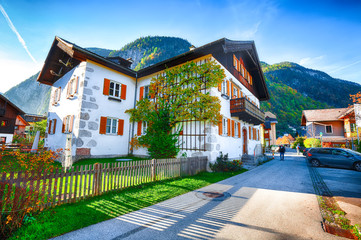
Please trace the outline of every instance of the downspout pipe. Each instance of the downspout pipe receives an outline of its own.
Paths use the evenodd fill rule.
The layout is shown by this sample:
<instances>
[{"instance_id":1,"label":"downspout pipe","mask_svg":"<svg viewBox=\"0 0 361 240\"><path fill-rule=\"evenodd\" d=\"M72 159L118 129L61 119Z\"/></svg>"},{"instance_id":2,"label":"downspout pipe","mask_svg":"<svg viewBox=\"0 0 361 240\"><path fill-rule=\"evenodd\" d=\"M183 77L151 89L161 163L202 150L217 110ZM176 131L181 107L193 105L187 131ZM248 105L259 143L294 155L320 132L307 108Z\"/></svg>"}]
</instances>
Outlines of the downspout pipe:
<instances>
[{"instance_id":1,"label":"downspout pipe","mask_svg":"<svg viewBox=\"0 0 361 240\"><path fill-rule=\"evenodd\" d=\"M130 141L128 143L128 155L131 154L133 154L133 150L134 149L130 150L130 142L132 139L134 135L135 123L133 120L132 122L131 125L132 123L131 130L129 132L129 139ZM135 85L135 90L134 103L133 107L135 110L136 106L137 90L138 80L138 72L136 72L135 75L136 84Z\"/></svg>"}]
</instances>

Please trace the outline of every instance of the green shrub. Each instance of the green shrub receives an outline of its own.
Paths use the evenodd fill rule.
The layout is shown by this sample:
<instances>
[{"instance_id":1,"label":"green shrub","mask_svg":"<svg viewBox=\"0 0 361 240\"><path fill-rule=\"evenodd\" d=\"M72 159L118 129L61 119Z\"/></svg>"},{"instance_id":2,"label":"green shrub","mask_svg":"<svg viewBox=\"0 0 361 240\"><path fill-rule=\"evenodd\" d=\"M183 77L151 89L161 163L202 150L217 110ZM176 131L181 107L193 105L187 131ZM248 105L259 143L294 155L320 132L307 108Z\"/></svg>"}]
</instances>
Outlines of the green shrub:
<instances>
[{"instance_id":1,"label":"green shrub","mask_svg":"<svg viewBox=\"0 0 361 240\"><path fill-rule=\"evenodd\" d=\"M304 145L306 148L315 147L321 147L321 143L320 139L312 138L306 138L308 139L304 140Z\"/></svg>"},{"instance_id":2,"label":"green shrub","mask_svg":"<svg viewBox=\"0 0 361 240\"><path fill-rule=\"evenodd\" d=\"M210 163L209 165L212 171L217 172L227 172L240 171L242 168L242 162L239 160L235 160L229 161L228 158L228 154L223 155L223 154L221 151L219 158L218 156L215 163L214 164Z\"/></svg>"},{"instance_id":3,"label":"green shrub","mask_svg":"<svg viewBox=\"0 0 361 240\"><path fill-rule=\"evenodd\" d=\"M292 147L294 150L297 146L297 144L300 144L300 147L305 147L304 143L305 139L304 137L297 137L292 146Z\"/></svg>"}]
</instances>

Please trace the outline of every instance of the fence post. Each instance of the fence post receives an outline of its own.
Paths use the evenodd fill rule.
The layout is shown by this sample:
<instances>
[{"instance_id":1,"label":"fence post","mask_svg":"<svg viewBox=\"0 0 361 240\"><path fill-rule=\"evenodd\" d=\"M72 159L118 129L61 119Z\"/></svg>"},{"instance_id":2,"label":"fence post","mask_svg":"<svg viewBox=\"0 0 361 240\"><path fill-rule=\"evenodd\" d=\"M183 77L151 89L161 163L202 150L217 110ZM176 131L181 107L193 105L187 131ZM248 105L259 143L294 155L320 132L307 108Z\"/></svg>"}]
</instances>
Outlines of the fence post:
<instances>
[{"instance_id":1,"label":"fence post","mask_svg":"<svg viewBox=\"0 0 361 240\"><path fill-rule=\"evenodd\" d=\"M94 175L93 179L94 183L94 192L95 196L99 195L101 190L101 185L102 167L100 163L95 163L94 166Z\"/></svg>"},{"instance_id":2,"label":"fence post","mask_svg":"<svg viewBox=\"0 0 361 240\"><path fill-rule=\"evenodd\" d=\"M151 166L152 166L151 169L152 170L151 173L152 174L151 177L152 181L156 181L156 167L157 161L156 159L152 159Z\"/></svg>"}]
</instances>

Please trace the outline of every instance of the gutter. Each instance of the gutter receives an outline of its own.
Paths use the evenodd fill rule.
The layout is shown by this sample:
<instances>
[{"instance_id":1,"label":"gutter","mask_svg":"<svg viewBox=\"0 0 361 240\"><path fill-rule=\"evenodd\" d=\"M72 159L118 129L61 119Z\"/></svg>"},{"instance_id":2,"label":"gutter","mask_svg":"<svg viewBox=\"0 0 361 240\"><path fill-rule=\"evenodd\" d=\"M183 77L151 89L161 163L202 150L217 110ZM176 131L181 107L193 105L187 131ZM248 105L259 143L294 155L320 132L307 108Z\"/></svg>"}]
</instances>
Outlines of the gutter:
<instances>
[{"instance_id":1,"label":"gutter","mask_svg":"<svg viewBox=\"0 0 361 240\"><path fill-rule=\"evenodd\" d=\"M133 154L133 148L130 152L130 141L134 135L135 126L135 122L133 121L131 125L131 129L129 129L129 133L128 150L128 155L131 154ZM138 72L135 72L135 82L136 80L135 89L135 95L133 108L135 109L136 107L136 99L137 93L138 77Z\"/></svg>"}]
</instances>

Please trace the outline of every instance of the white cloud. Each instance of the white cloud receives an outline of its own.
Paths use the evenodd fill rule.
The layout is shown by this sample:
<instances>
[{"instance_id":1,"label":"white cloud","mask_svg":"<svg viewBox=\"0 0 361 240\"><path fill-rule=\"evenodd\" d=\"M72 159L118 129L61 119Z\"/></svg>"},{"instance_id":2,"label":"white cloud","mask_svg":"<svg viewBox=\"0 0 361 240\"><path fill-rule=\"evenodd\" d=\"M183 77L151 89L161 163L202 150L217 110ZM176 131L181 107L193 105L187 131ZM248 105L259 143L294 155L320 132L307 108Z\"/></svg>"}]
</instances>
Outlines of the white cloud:
<instances>
[{"instance_id":1,"label":"white cloud","mask_svg":"<svg viewBox=\"0 0 361 240\"><path fill-rule=\"evenodd\" d=\"M37 73L42 68L42 64L36 63L29 61L24 61L20 60L10 59L0 54L0 66L5 66L7 67L1 69L0 74L0 92L5 92L14 86L29 78L31 76Z\"/></svg>"},{"instance_id":2,"label":"white cloud","mask_svg":"<svg viewBox=\"0 0 361 240\"><path fill-rule=\"evenodd\" d=\"M247 30L242 32L241 34L242 38L247 39L254 39L256 34L258 31L259 27L261 23L261 21L258 22L252 26L253 27Z\"/></svg>"},{"instance_id":3,"label":"white cloud","mask_svg":"<svg viewBox=\"0 0 361 240\"><path fill-rule=\"evenodd\" d=\"M335 68L331 71L329 72L332 73L336 73L345 69L353 66L357 64L361 63L361 60L357 60L359 61L356 61L352 63L342 66Z\"/></svg>"},{"instance_id":4,"label":"white cloud","mask_svg":"<svg viewBox=\"0 0 361 240\"><path fill-rule=\"evenodd\" d=\"M22 45L25 50L29 56L33 61L33 62L37 63L37 62L28 49L24 40L19 33L13 24L2 5L0 5L0 10L3 15L5 18L10 28L16 35L19 41Z\"/></svg>"},{"instance_id":5,"label":"white cloud","mask_svg":"<svg viewBox=\"0 0 361 240\"><path fill-rule=\"evenodd\" d=\"M321 56L311 58L313 57L310 57L302 58L299 62L300 65L307 67L313 67L315 65L319 65L320 61L324 59L325 56L323 55Z\"/></svg>"}]
</instances>

